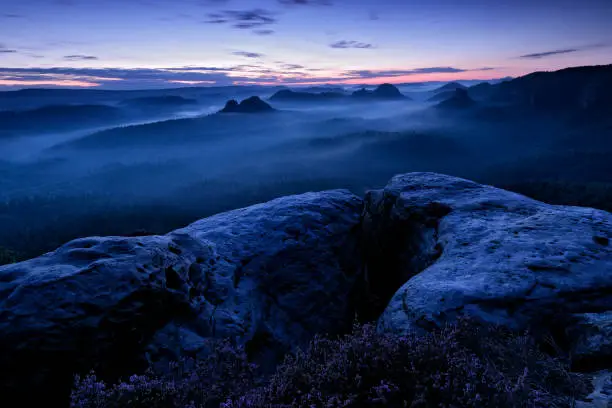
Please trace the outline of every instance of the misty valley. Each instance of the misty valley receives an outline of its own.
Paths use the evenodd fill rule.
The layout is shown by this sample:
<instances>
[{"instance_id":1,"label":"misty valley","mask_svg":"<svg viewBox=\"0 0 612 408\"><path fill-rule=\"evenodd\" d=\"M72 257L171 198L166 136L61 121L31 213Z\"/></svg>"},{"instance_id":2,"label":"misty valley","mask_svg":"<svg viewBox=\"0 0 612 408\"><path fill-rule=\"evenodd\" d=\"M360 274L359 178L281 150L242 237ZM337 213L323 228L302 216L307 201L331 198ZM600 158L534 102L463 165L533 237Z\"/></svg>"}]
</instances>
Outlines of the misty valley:
<instances>
[{"instance_id":1,"label":"misty valley","mask_svg":"<svg viewBox=\"0 0 612 408\"><path fill-rule=\"evenodd\" d=\"M162 234L216 213L295 193L347 188L358 195L385 184L393 175L410 172L440 172L502 187L554 204L582 205L612 210L612 66L595 66L536 73L504 81L406 84L373 86L296 87L238 86L130 91L32 89L0 92L0 263L8 263L37 256L76 238L87 236Z\"/></svg>"}]
</instances>

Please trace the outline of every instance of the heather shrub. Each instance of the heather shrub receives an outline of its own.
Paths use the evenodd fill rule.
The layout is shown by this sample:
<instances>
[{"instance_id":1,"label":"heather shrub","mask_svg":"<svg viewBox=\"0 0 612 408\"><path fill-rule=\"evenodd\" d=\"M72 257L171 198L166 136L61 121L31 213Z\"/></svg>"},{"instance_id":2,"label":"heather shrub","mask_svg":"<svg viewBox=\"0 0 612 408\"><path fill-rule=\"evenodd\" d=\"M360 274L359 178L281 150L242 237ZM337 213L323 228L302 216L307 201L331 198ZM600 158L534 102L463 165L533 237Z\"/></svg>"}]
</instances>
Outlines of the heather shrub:
<instances>
[{"instance_id":1,"label":"heather shrub","mask_svg":"<svg viewBox=\"0 0 612 408\"><path fill-rule=\"evenodd\" d=\"M373 325L355 326L352 334L336 339L316 337L307 349L287 357L267 384L239 398L224 404L224 408L267 407L366 407L370 406L411 407L570 407L575 395L587 393L587 383L581 376L569 373L567 363L540 352L534 338L491 327L478 327L466 320L424 336L413 334L402 336L377 333Z\"/></svg>"},{"instance_id":2,"label":"heather shrub","mask_svg":"<svg viewBox=\"0 0 612 408\"><path fill-rule=\"evenodd\" d=\"M213 343L212 352L208 357L199 360L185 359L171 364L167 371L161 372L150 369L142 375L133 375L128 379L112 385L98 379L93 372L82 378L77 376L71 398L71 408L118 408L123 407L162 408L183 408L218 407L221 402L236 395L241 394L257 385L254 365L248 362L244 348L233 346L229 340Z\"/></svg>"},{"instance_id":3,"label":"heather shrub","mask_svg":"<svg viewBox=\"0 0 612 408\"><path fill-rule=\"evenodd\" d=\"M203 407L220 406L226 408L268 407L448 407L571 407L574 397L585 395L590 391L585 377L568 372L569 362L543 353L534 338L526 334L517 334L501 328L479 326L465 319L455 324L425 335L410 334L402 336L377 332L374 326L355 324L352 333L335 338L316 336L306 349L287 355L274 374L264 382L256 380L256 367L248 363L244 351L225 342L207 359L174 365L171 375L162 376L149 372L112 386L97 380L93 374L77 381L72 397L72 406L81 408L106 407Z\"/></svg>"},{"instance_id":4,"label":"heather shrub","mask_svg":"<svg viewBox=\"0 0 612 408\"><path fill-rule=\"evenodd\" d=\"M1 247L0 248L0 265L10 264L13 263L18 262L19 258L18 254L14 251Z\"/></svg>"}]
</instances>

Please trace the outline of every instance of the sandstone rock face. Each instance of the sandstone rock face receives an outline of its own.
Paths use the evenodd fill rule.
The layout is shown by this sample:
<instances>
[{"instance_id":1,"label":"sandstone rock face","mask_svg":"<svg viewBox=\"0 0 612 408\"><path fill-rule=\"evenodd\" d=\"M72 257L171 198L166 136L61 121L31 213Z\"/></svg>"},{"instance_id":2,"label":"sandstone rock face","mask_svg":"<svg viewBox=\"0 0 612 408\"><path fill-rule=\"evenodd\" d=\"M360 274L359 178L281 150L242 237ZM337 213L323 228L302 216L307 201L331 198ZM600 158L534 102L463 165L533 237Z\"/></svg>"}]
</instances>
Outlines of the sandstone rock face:
<instances>
[{"instance_id":1,"label":"sandstone rock face","mask_svg":"<svg viewBox=\"0 0 612 408\"><path fill-rule=\"evenodd\" d=\"M607 368L611 366L612 360L612 311L598 313L587 313L574 315L575 320L572 325L568 328L568 337L573 340L572 354L574 365L578 368L585 368L589 369L598 368Z\"/></svg>"},{"instance_id":2,"label":"sandstone rock face","mask_svg":"<svg viewBox=\"0 0 612 408\"><path fill-rule=\"evenodd\" d=\"M145 365L147 359L197 354L207 337L237 337L240 342L256 341L264 354L269 344L277 349L287 349L302 344L317 332L335 332L350 324L353 311L352 294L360 272L357 237L362 200L350 193L341 190L287 197L207 218L164 236L87 238L75 240L42 257L0 268L0 389L5 399L17 395L25 406L30 406L24 398L45 398L51 406L68 393L73 374L94 368L103 375L125 375Z\"/></svg>"},{"instance_id":3,"label":"sandstone rock face","mask_svg":"<svg viewBox=\"0 0 612 408\"><path fill-rule=\"evenodd\" d=\"M612 362L612 347L609 338L612 333L612 214L594 209L548 205L513 193L458 178L431 173L413 173L394 177L383 190L369 192L363 200L347 191L339 190L286 197L207 218L163 236L94 237L75 240L46 255L25 262L0 267L0 391L5 399L18 398L22 406L39 406L42 399L50 406L61 406L69 392L73 374L94 368L100 376L109 378L135 373L149 364L206 353L208 339L230 337L246 345L256 362L274 364L284 352L306 343L315 333L338 332L349 328L356 311L362 317L378 318L379 329L399 333L411 330L424 331L464 315L514 328L560 327L570 341L573 354L587 364L594 361Z\"/></svg>"},{"instance_id":4,"label":"sandstone rock face","mask_svg":"<svg viewBox=\"0 0 612 408\"><path fill-rule=\"evenodd\" d=\"M410 329L421 330L441 325L463 315L520 329L536 324L547 324L565 315L612 310L612 215L606 212L587 208L548 205L517 194L453 177L430 173L413 173L394 177L384 190L371 192L366 196L363 225L368 255L367 273L374 287L389 292L401 285L392 297L379 320L379 329L402 333Z\"/></svg>"}]
</instances>

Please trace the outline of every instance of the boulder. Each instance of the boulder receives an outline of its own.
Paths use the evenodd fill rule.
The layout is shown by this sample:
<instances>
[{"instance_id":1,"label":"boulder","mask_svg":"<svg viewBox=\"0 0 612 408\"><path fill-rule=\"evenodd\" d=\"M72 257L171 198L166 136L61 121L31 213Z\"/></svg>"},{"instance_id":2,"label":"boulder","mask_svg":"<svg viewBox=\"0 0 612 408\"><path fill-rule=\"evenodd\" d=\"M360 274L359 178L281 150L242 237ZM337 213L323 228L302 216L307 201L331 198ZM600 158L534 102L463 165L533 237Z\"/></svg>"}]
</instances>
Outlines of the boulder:
<instances>
[{"instance_id":1,"label":"boulder","mask_svg":"<svg viewBox=\"0 0 612 408\"><path fill-rule=\"evenodd\" d=\"M110 379L137 371L156 359L195 355L204 348L204 339L229 337L249 346L256 359L259 354L269 356L269 349L287 350L305 343L316 333L341 331L351 325L353 314L353 292L360 275L358 236L362 200L346 191L339 190L286 197L207 218L163 236L121 237L97 237L77 239L42 257L0 268L0 389L5 399L20 401L23 406L33 406L42 400L49 406L62 406L62 399L67 398L74 374L94 369L104 378Z\"/></svg>"},{"instance_id":2,"label":"boulder","mask_svg":"<svg viewBox=\"0 0 612 408\"><path fill-rule=\"evenodd\" d=\"M484 322L490 322L516 329L532 328L564 321L572 314L612 311L612 215L604 211L587 208L549 205L514 193L458 178L431 173L412 173L394 177L383 190L369 192L366 196L363 225L367 264L367 275L373 289L389 301L378 321L379 329L402 333L412 329L422 331L451 322L461 316L468 316Z\"/></svg>"}]
</instances>

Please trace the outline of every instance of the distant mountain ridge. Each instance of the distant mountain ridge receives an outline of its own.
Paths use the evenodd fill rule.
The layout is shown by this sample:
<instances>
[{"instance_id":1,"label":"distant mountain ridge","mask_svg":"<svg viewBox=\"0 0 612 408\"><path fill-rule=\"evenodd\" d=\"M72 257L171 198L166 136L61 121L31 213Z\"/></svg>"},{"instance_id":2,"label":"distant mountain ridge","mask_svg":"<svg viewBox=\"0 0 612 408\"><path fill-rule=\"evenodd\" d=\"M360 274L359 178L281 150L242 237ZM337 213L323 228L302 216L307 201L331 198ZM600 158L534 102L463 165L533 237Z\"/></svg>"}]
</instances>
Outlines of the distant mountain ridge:
<instances>
[{"instance_id":1,"label":"distant mountain ridge","mask_svg":"<svg viewBox=\"0 0 612 408\"><path fill-rule=\"evenodd\" d=\"M352 94L346 94L343 92L317 92L317 93L301 91L296 91L288 89L280 90L270 97L270 100L287 101L299 101L303 102L310 101L315 102L336 100L345 98L348 99L370 99L389 100L398 99L410 100L412 99L402 94L398 88L391 84L386 83L380 85L373 90L362 89L352 92Z\"/></svg>"},{"instance_id":2,"label":"distant mountain ridge","mask_svg":"<svg viewBox=\"0 0 612 408\"><path fill-rule=\"evenodd\" d=\"M81 128L85 126L96 126L115 123L125 118L120 109L111 106L103 105L52 105L35 109L22 111L0 111L0 135L4 132L14 132L19 133L65 131Z\"/></svg>"},{"instance_id":3,"label":"distant mountain ridge","mask_svg":"<svg viewBox=\"0 0 612 408\"><path fill-rule=\"evenodd\" d=\"M284 90L280 90L270 97L270 100L293 101L317 101L336 100L341 98L345 98L347 95L343 93L337 92L325 92L315 93L302 91Z\"/></svg>"},{"instance_id":4,"label":"distant mountain ridge","mask_svg":"<svg viewBox=\"0 0 612 408\"><path fill-rule=\"evenodd\" d=\"M197 104L197 100L176 95L165 95L161 96L156 96L142 97L123 100L120 105L131 107L172 107L177 106L192 105Z\"/></svg>"},{"instance_id":5,"label":"distant mountain ridge","mask_svg":"<svg viewBox=\"0 0 612 408\"><path fill-rule=\"evenodd\" d=\"M539 111L589 111L604 110L612 108L612 65L570 67L557 71L532 73L512 80L489 86L479 85L469 88L469 93L492 102L508 104Z\"/></svg>"},{"instance_id":6,"label":"distant mountain ridge","mask_svg":"<svg viewBox=\"0 0 612 408\"><path fill-rule=\"evenodd\" d=\"M476 102L470 97L467 90L462 88L456 88L451 97L437 104L436 107L437 109L450 110L466 109L475 106Z\"/></svg>"},{"instance_id":7,"label":"distant mountain ridge","mask_svg":"<svg viewBox=\"0 0 612 408\"><path fill-rule=\"evenodd\" d=\"M467 87L457 82L451 82L449 83L444 85L434 90L435 93L445 92L449 91L453 91L457 89L467 89Z\"/></svg>"}]
</instances>

